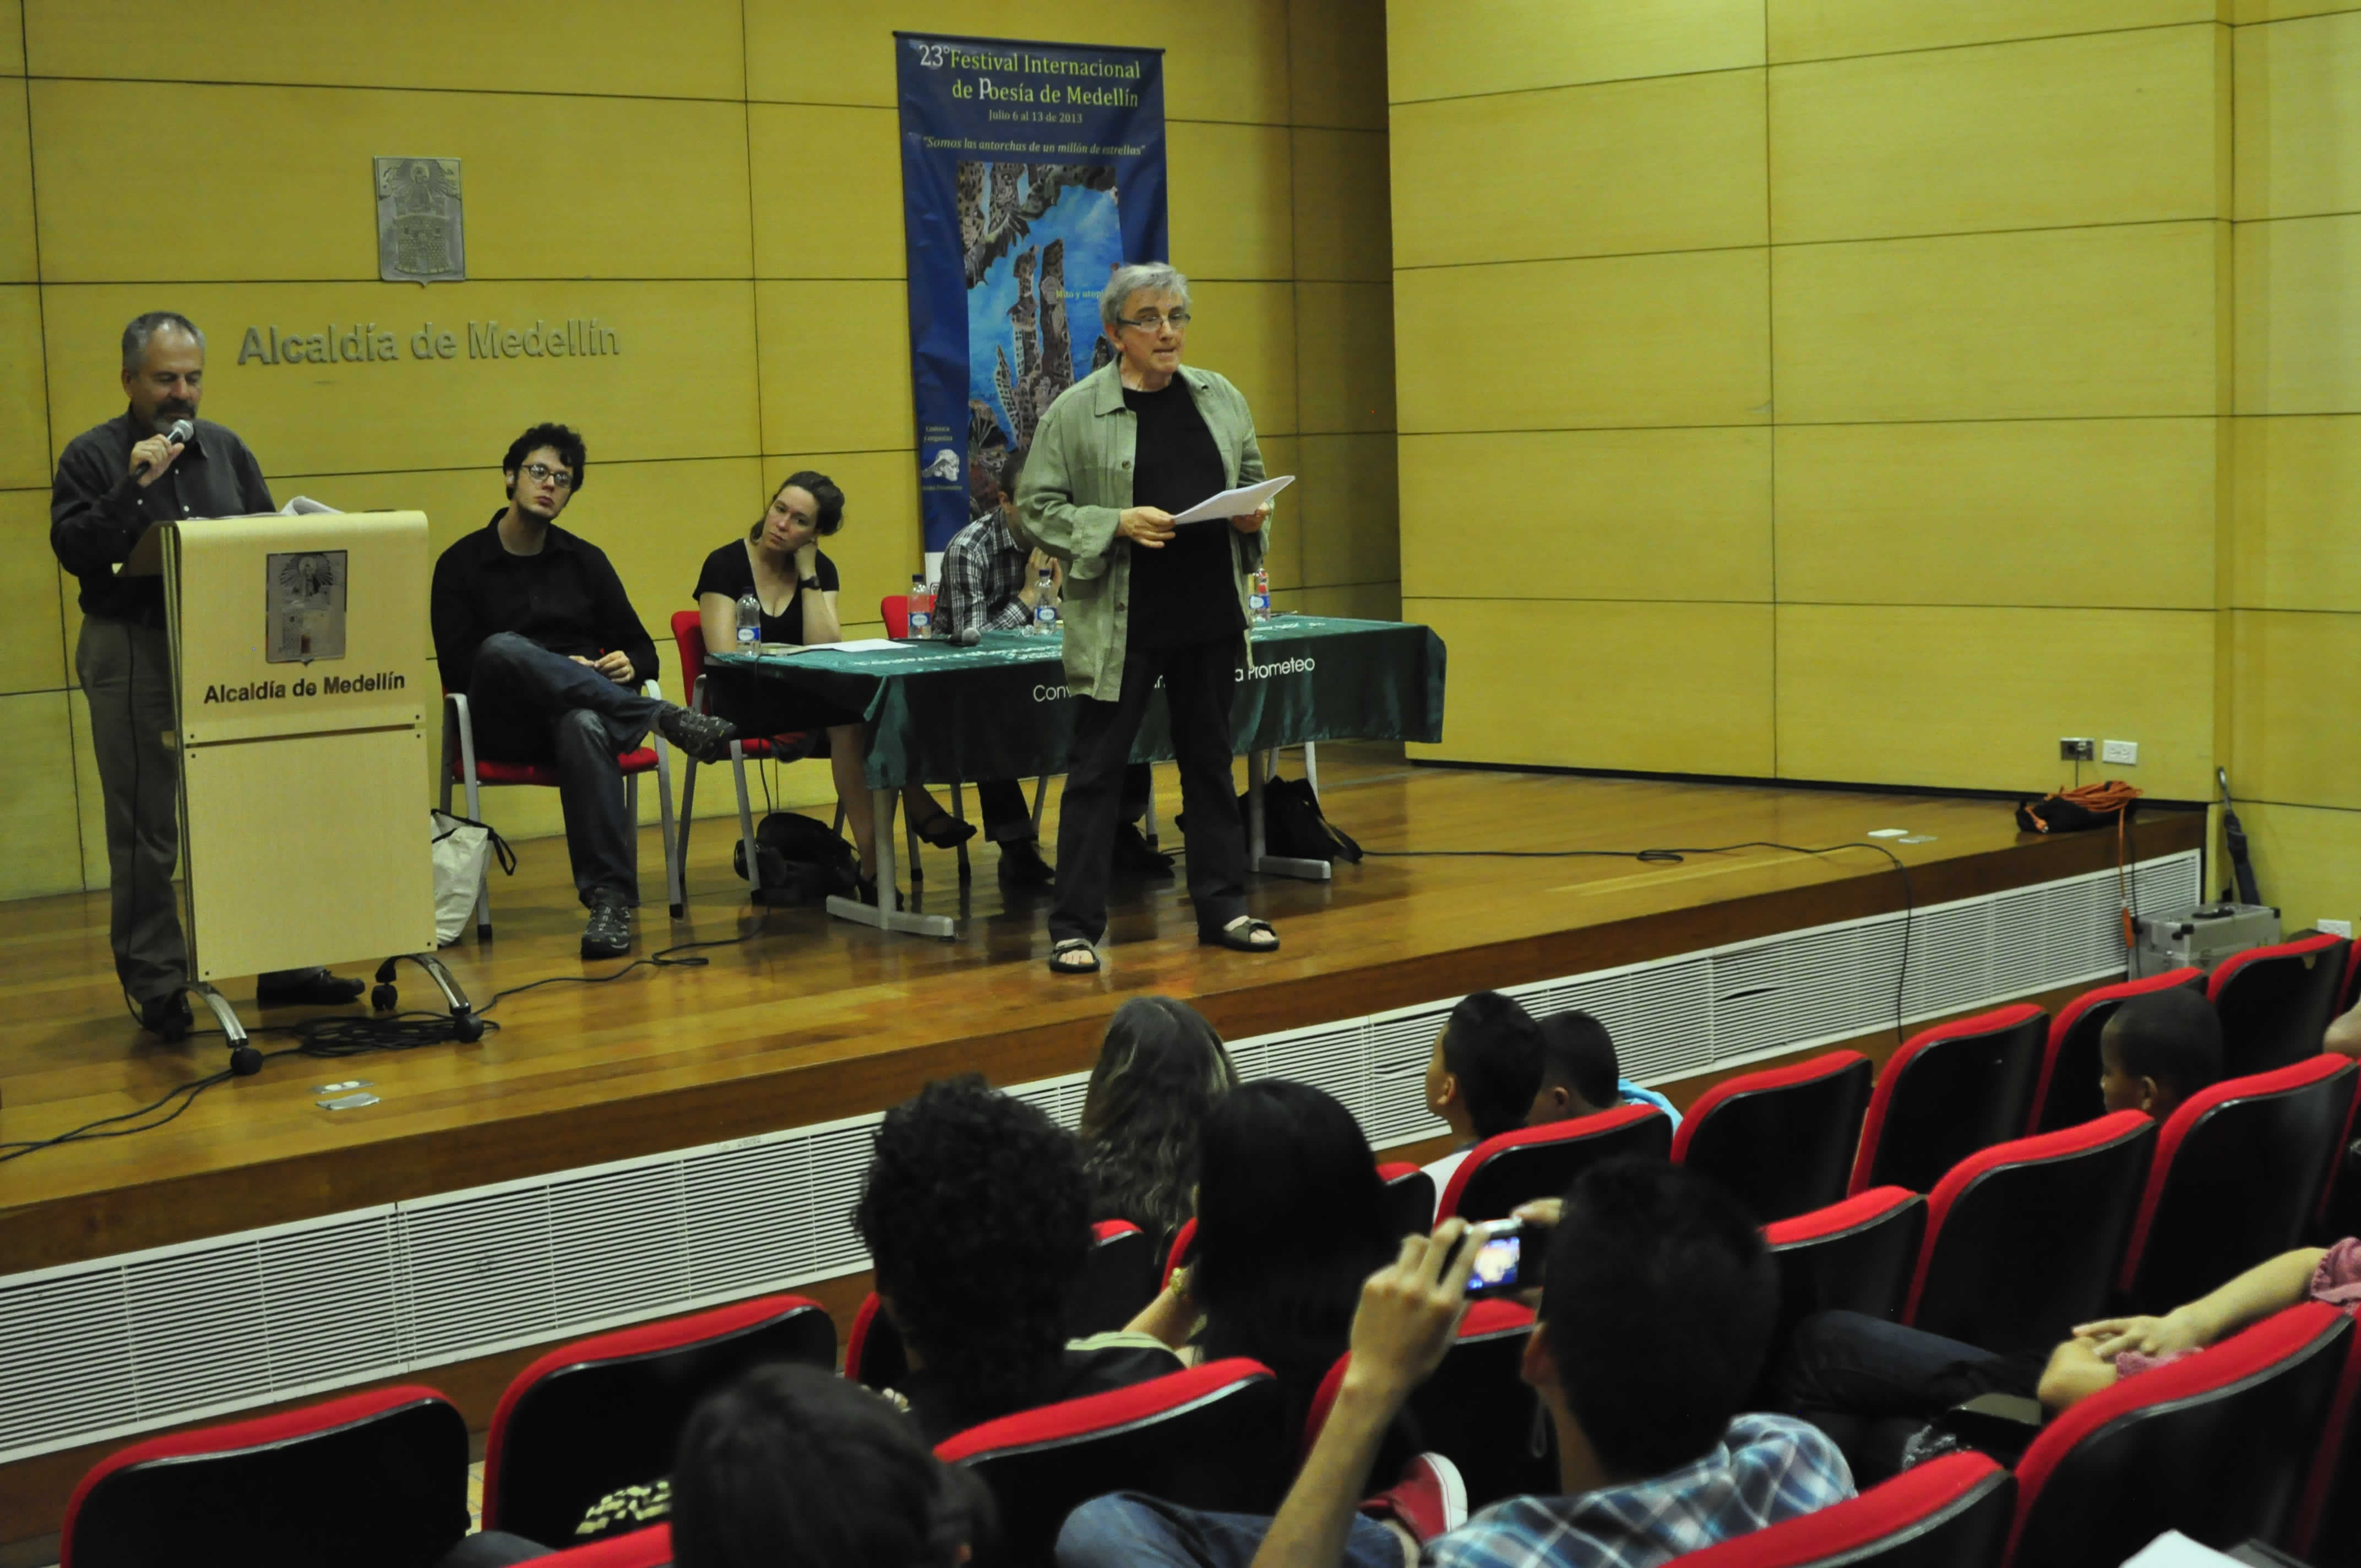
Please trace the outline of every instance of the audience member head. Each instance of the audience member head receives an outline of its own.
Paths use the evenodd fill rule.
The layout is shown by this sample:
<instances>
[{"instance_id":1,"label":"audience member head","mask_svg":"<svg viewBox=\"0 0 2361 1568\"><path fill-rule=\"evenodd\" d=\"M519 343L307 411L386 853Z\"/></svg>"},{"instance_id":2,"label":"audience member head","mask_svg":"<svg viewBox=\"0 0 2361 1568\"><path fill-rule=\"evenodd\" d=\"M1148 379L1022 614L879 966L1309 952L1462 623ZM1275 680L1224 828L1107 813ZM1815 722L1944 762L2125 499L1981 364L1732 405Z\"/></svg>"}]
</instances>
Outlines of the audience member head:
<instances>
[{"instance_id":1,"label":"audience member head","mask_svg":"<svg viewBox=\"0 0 2361 1568\"><path fill-rule=\"evenodd\" d=\"M765 512L750 530L749 539L791 556L805 544L836 533L841 527L845 499L840 488L825 475L807 469L791 475L776 488Z\"/></svg>"},{"instance_id":2,"label":"audience member head","mask_svg":"<svg viewBox=\"0 0 2361 1568\"><path fill-rule=\"evenodd\" d=\"M136 440L166 432L180 418L195 419L202 398L205 346L203 333L185 316L169 310L146 313L127 323L122 336L122 384L129 402Z\"/></svg>"},{"instance_id":3,"label":"audience member head","mask_svg":"<svg viewBox=\"0 0 2361 1568\"><path fill-rule=\"evenodd\" d=\"M502 462L505 489L515 510L544 524L554 521L585 483L588 452L582 437L565 424L544 422L529 428L511 444Z\"/></svg>"},{"instance_id":4,"label":"audience member head","mask_svg":"<svg viewBox=\"0 0 2361 1568\"><path fill-rule=\"evenodd\" d=\"M1588 1014L1577 1011L1550 1015L1538 1021L1543 1049L1542 1079L1526 1124L1536 1126L1612 1110L1620 1104L1620 1065L1612 1038L1604 1025Z\"/></svg>"},{"instance_id":5,"label":"audience member head","mask_svg":"<svg viewBox=\"0 0 2361 1568\"><path fill-rule=\"evenodd\" d=\"M913 1365L949 1389L965 1409L1000 1415L1023 1407L1057 1365L1064 1343L1063 1299L1084 1265L1091 1242L1087 1190L1075 1139L1037 1108L988 1088L978 1075L935 1081L887 1113L880 1128L853 1220L873 1257L877 1292L904 1340Z\"/></svg>"},{"instance_id":6,"label":"audience member head","mask_svg":"<svg viewBox=\"0 0 2361 1568\"><path fill-rule=\"evenodd\" d=\"M1246 1354L1263 1361L1308 1395L1346 1343L1362 1281L1397 1250L1383 1188L1364 1135L1347 1109L1322 1090L1293 1081L1260 1080L1240 1084L1223 1099L1205 1124L1188 1291L1207 1320L1202 1340L1208 1357Z\"/></svg>"},{"instance_id":7,"label":"audience member head","mask_svg":"<svg viewBox=\"0 0 2361 1568\"><path fill-rule=\"evenodd\" d=\"M2101 1091L2106 1111L2140 1110L2159 1120L2167 1118L2186 1098L2218 1080L2223 1074L2224 1041L2218 1016L2205 996L2186 986L2131 997L2117 1007L2100 1032Z\"/></svg>"},{"instance_id":8,"label":"audience member head","mask_svg":"<svg viewBox=\"0 0 2361 1568\"><path fill-rule=\"evenodd\" d=\"M1203 1125L1215 1106L1237 1083L1237 1075L1218 1035L1202 1014L1183 1002L1162 996L1143 996L1125 1002L1109 1022L1082 1108L1080 1129L1084 1170L1092 1184L1093 1217L1131 1220L1161 1245L1193 1212Z\"/></svg>"},{"instance_id":9,"label":"audience member head","mask_svg":"<svg viewBox=\"0 0 2361 1568\"><path fill-rule=\"evenodd\" d=\"M1572 1476L1587 1456L1596 1485L1656 1476L1702 1458L1718 1444L1755 1382L1768 1349L1779 1298L1775 1268L1755 1221L1711 1178L1661 1161L1627 1157L1583 1172L1568 1192L1544 1262L1541 1325L1528 1342L1524 1373L1552 1411Z\"/></svg>"},{"instance_id":10,"label":"audience member head","mask_svg":"<svg viewBox=\"0 0 2361 1568\"><path fill-rule=\"evenodd\" d=\"M671 1531L675 1568L777 1568L781 1565L878 1564L883 1568L952 1568L992 1543L994 1512L989 1492L970 1471L938 1461L909 1416L857 1383L818 1368L782 1364L761 1366L698 1403L681 1433L671 1478Z\"/></svg>"},{"instance_id":11,"label":"audience member head","mask_svg":"<svg viewBox=\"0 0 2361 1568\"><path fill-rule=\"evenodd\" d=\"M1471 992L1454 1008L1437 1039L1426 1073L1425 1091L1429 1110L1447 1122L1460 1140L1481 1140L1526 1125L1543 1078L1544 1050L1540 1028L1520 1003L1495 991Z\"/></svg>"}]
</instances>

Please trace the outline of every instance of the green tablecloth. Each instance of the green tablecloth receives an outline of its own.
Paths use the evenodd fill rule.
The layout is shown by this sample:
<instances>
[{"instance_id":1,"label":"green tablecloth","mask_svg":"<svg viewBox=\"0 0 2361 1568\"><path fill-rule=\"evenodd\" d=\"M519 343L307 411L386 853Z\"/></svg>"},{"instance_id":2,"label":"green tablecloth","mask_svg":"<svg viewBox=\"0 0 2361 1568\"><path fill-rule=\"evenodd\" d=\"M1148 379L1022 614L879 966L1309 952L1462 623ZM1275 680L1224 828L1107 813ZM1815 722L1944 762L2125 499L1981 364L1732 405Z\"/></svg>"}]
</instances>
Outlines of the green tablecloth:
<instances>
[{"instance_id":1,"label":"green tablecloth","mask_svg":"<svg viewBox=\"0 0 2361 1568\"><path fill-rule=\"evenodd\" d=\"M986 632L976 647L913 642L887 650L840 652L822 646L783 656L715 655L714 668L786 681L866 718L872 738L864 774L872 789L1060 773L1067 767L1073 717L1056 641L1013 632ZM1441 639L1423 625L1289 615L1257 627L1252 635L1256 668L1243 673L1232 714L1234 750L1238 753L1325 740L1378 739L1437 741L1443 724L1445 653ZM1161 694L1152 702L1132 753L1135 761L1163 761L1172 757Z\"/></svg>"}]
</instances>

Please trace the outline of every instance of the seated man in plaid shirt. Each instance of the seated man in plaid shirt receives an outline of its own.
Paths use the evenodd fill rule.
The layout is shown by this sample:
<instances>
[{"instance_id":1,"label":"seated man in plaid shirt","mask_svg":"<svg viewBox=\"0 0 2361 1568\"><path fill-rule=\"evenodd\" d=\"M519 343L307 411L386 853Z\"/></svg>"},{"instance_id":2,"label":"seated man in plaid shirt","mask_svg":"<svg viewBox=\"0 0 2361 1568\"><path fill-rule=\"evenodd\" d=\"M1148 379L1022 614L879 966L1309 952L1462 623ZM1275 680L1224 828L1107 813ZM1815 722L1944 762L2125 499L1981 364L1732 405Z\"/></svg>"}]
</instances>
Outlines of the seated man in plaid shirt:
<instances>
[{"instance_id":1,"label":"seated man in plaid shirt","mask_svg":"<svg viewBox=\"0 0 2361 1568\"><path fill-rule=\"evenodd\" d=\"M1393 1417L1453 1343L1479 1233L1449 1219L1429 1237L1406 1237L1399 1259L1366 1282L1352 1330L1350 1367L1319 1436L1275 1519L1203 1513L1132 1493L1100 1497L1070 1515L1057 1545L1060 1568L1141 1563L1268 1568L1645 1568L1853 1496L1844 1457L1817 1429L1788 1416L1739 1413L1766 1353L1778 1304L1776 1272L1756 1224L1708 1177L1664 1162L1623 1158L1586 1171L1564 1200L1527 1205L1519 1216L1549 1230L1540 1318L1527 1343L1522 1369L1553 1421L1558 1447L1559 1496L1508 1497L1469 1519L1458 1473L1442 1454L1419 1454L1393 1490L1363 1503L1356 1495Z\"/></svg>"},{"instance_id":2,"label":"seated man in plaid shirt","mask_svg":"<svg viewBox=\"0 0 2361 1568\"><path fill-rule=\"evenodd\" d=\"M1019 630L1032 624L1038 605L1039 572L1049 569L1053 588L1063 580L1060 566L1016 532L1014 499L1024 454L1015 451L1005 458L995 477L983 471L975 476L983 510L949 542L942 558L935 611L939 636L955 640L965 630ZM1044 888L1053 884L1053 871L1040 854L1033 820L1017 780L994 778L976 784L986 837L1000 847L998 876L1004 889ZM1135 762L1126 773L1123 827L1117 831L1115 869L1137 874L1170 875L1172 861L1148 845L1137 822L1146 810L1149 789L1149 767Z\"/></svg>"}]
</instances>

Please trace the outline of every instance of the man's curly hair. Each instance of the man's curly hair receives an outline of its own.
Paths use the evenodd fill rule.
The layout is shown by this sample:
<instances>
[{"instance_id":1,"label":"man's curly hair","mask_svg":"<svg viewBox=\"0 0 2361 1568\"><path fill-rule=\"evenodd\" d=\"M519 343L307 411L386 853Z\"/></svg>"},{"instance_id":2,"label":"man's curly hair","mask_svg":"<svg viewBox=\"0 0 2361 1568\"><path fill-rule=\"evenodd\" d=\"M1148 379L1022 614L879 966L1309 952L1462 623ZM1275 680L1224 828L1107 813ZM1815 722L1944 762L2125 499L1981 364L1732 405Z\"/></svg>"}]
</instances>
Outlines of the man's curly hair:
<instances>
[{"instance_id":1,"label":"man's curly hair","mask_svg":"<svg viewBox=\"0 0 2361 1568\"><path fill-rule=\"evenodd\" d=\"M928 1083L916 1097L888 1112L879 1131L853 1221L873 1256L878 1292L892 1301L896 1322L931 1376L949 1384L967 1409L1004 1413L1022 1408L1058 1365L1065 1336L1062 1303L1085 1264L1090 1245L1089 1193L1076 1139L1036 1108L989 1088L973 1074Z\"/></svg>"}]
</instances>

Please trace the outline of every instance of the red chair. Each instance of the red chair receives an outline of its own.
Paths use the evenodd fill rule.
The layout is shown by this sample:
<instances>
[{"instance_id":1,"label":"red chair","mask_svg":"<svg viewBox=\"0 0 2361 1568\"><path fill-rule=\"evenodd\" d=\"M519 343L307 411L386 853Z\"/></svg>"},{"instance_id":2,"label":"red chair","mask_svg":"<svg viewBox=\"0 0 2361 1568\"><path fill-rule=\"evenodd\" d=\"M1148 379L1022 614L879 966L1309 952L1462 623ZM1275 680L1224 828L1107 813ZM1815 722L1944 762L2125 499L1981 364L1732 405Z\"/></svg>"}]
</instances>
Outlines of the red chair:
<instances>
[{"instance_id":1,"label":"red chair","mask_svg":"<svg viewBox=\"0 0 2361 1568\"><path fill-rule=\"evenodd\" d=\"M673 1556L670 1524L661 1523L648 1528L565 1550L533 1561L537 1563L565 1568L670 1568Z\"/></svg>"},{"instance_id":2,"label":"red chair","mask_svg":"<svg viewBox=\"0 0 2361 1568\"><path fill-rule=\"evenodd\" d=\"M897 1387L909 1373L906 1354L897 1328L883 1310L881 1299L873 1291L865 1296L857 1310L845 1344L844 1374L867 1387L879 1389Z\"/></svg>"},{"instance_id":3,"label":"red chair","mask_svg":"<svg viewBox=\"0 0 2361 1568\"><path fill-rule=\"evenodd\" d=\"M2017 1488L2013 1475L1982 1453L1953 1453L1918 1465L1852 1498L1670 1560L1680 1568L1995 1568L2006 1545Z\"/></svg>"},{"instance_id":4,"label":"red chair","mask_svg":"<svg viewBox=\"0 0 2361 1568\"><path fill-rule=\"evenodd\" d=\"M833 1368L836 1346L834 1328L823 1308L804 1297L781 1295L598 1336L552 1351L535 1360L511 1382L495 1409L487 1437L482 1497L483 1525L550 1545L569 1541L593 1504L622 1487L654 1482L668 1474L680 1429L697 1400L756 1365L782 1360Z\"/></svg>"},{"instance_id":5,"label":"red chair","mask_svg":"<svg viewBox=\"0 0 2361 1568\"><path fill-rule=\"evenodd\" d=\"M1923 1241L1927 1201L1901 1188L1884 1188L1860 1194L1817 1211L1770 1224L1763 1234L1778 1272L1782 1299L1765 1375L1798 1323L1812 1311L1843 1310L1898 1321Z\"/></svg>"},{"instance_id":6,"label":"red chair","mask_svg":"<svg viewBox=\"0 0 2361 1568\"><path fill-rule=\"evenodd\" d=\"M2046 1348L2064 1338L2072 1325L2101 1315L2122 1264L2152 1156L2157 1125L2141 1113L2125 1111L2079 1126L1993 1146L1971 1156L1947 1174L1929 1196L1927 1227L1904 1311L1904 1322L2000 1353Z\"/></svg>"},{"instance_id":7,"label":"red chair","mask_svg":"<svg viewBox=\"0 0 2361 1568\"><path fill-rule=\"evenodd\" d=\"M452 810L454 784L463 787L467 817L481 822L480 788L486 785L557 787L560 780L555 765L502 762L478 756L467 696L446 691L441 806L447 815ZM660 734L651 734L650 743L617 755L636 844L640 775L653 772L656 776L668 904L674 913L680 913L684 903L680 866L676 851L670 777L670 747ZM478 939L491 938L488 868L480 881L475 912ZM661 700L659 683L650 679L641 689L645 696ZM640 901L635 871L634 903Z\"/></svg>"},{"instance_id":8,"label":"red chair","mask_svg":"<svg viewBox=\"0 0 2361 1568\"><path fill-rule=\"evenodd\" d=\"M730 762L735 781L741 849L751 889L761 891L760 870L752 849L755 828L745 769L747 760L796 761L807 753L814 739L808 733L797 732L772 737L739 737L730 743ZM675 611L671 623L685 681L689 684L688 707L702 714L711 712L705 662L707 657L699 610ZM694 757L686 760L675 859L685 869L693 818L694 790L698 763ZM671 912L675 918L685 915L685 870L674 881ZM840 830L843 807L840 802L837 823Z\"/></svg>"},{"instance_id":9,"label":"red chair","mask_svg":"<svg viewBox=\"0 0 2361 1568\"><path fill-rule=\"evenodd\" d=\"M2301 1244L2317 1212L2351 1125L2361 1068L2345 1057L2317 1055L2285 1069L2218 1082L2186 1100L2164 1124L2118 1283L2136 1310L2160 1313L2202 1296L2254 1265Z\"/></svg>"},{"instance_id":10,"label":"red chair","mask_svg":"<svg viewBox=\"0 0 2361 1568\"><path fill-rule=\"evenodd\" d=\"M939 1458L968 1465L986 1482L999 1505L1004 1562L1047 1564L1065 1517L1079 1504L1111 1492L1135 1490L1202 1511L1273 1514L1290 1482L1294 1445L1285 1427L1280 1390L1269 1369L1252 1360L1233 1357L1114 1390L1001 1418L964 1431L936 1446Z\"/></svg>"},{"instance_id":11,"label":"red chair","mask_svg":"<svg viewBox=\"0 0 2361 1568\"><path fill-rule=\"evenodd\" d=\"M2072 1406L2042 1430L2015 1466L2019 1494L2009 1559L2013 1568L2071 1568L2124 1562L2164 1530L2178 1530L2203 1544L2224 1550L2252 1537L2276 1541L2290 1535L2344 1365L2351 1321L2334 1307L2307 1301L2200 1353L2125 1380Z\"/></svg>"},{"instance_id":12,"label":"red chair","mask_svg":"<svg viewBox=\"0 0 2361 1568\"><path fill-rule=\"evenodd\" d=\"M2048 1015L2036 1005L2018 1004L1926 1030L1909 1039L1886 1064L1867 1110L1849 1190L1856 1193L1887 1184L1928 1192L1949 1168L1977 1151L2022 1135L2042 1061Z\"/></svg>"},{"instance_id":13,"label":"red chair","mask_svg":"<svg viewBox=\"0 0 2361 1568\"><path fill-rule=\"evenodd\" d=\"M2131 997L2183 986L2202 987L2206 978L2202 969L2183 968L2165 973L2096 988L2083 993L2063 1007L2051 1024L2034 1097L2034 1112L2025 1129L2027 1135L2052 1131L2092 1120L2106 1113L2098 1085L2102 1071L2099 1049L2099 1035L2115 1008Z\"/></svg>"},{"instance_id":14,"label":"red chair","mask_svg":"<svg viewBox=\"0 0 2361 1568\"><path fill-rule=\"evenodd\" d=\"M1385 1185L1391 1223L1399 1235L1428 1234L1434 1223L1437 1196L1433 1177L1418 1165L1407 1162L1379 1163L1378 1172Z\"/></svg>"},{"instance_id":15,"label":"red chair","mask_svg":"<svg viewBox=\"0 0 2361 1568\"><path fill-rule=\"evenodd\" d=\"M1714 1086L1698 1098L1674 1134L1671 1158L1718 1179L1765 1224L1817 1209L1840 1199L1870 1091L1872 1069L1866 1056L1840 1049L1793 1065L1741 1075Z\"/></svg>"},{"instance_id":16,"label":"red chair","mask_svg":"<svg viewBox=\"0 0 2361 1568\"><path fill-rule=\"evenodd\" d=\"M1169 1287L1173 1271L1187 1263L1195 1236L1197 1222L1192 1215L1175 1232L1162 1272L1159 1288Z\"/></svg>"},{"instance_id":17,"label":"red chair","mask_svg":"<svg viewBox=\"0 0 2361 1568\"><path fill-rule=\"evenodd\" d=\"M2265 1071L2319 1054L2343 988L2350 942L2345 938L2318 932L2298 939L2236 954L2213 970L2206 990L2222 1021L2225 1074L2235 1077Z\"/></svg>"},{"instance_id":18,"label":"red chair","mask_svg":"<svg viewBox=\"0 0 2361 1568\"><path fill-rule=\"evenodd\" d=\"M328 1563L352 1568L431 1568L467 1532L468 1438L465 1418L445 1396L431 1387L401 1385L253 1420L157 1437L116 1452L86 1473L67 1505L60 1535L60 1568L150 1568L159 1563L236 1563L242 1568L308 1568Z\"/></svg>"},{"instance_id":19,"label":"red chair","mask_svg":"<svg viewBox=\"0 0 2361 1568\"><path fill-rule=\"evenodd\" d=\"M2290 1551L2306 1561L2344 1568L2361 1563L2361 1329L2353 1332L2307 1488L2288 1542Z\"/></svg>"},{"instance_id":20,"label":"red chair","mask_svg":"<svg viewBox=\"0 0 2361 1568\"><path fill-rule=\"evenodd\" d=\"M1471 1511L1510 1496L1551 1494L1558 1490L1554 1430L1542 1415L1535 1392L1521 1378L1522 1358L1535 1321L1532 1310L1508 1299L1489 1299L1471 1303L1441 1365L1411 1395L1389 1429L1363 1491L1387 1486L1416 1453L1439 1452L1451 1459L1461 1474ZM1333 1365L1313 1398L1301 1440L1306 1455L1321 1432L1352 1361L1349 1350ZM1541 1454L1532 1453L1537 1423L1545 1437Z\"/></svg>"},{"instance_id":21,"label":"red chair","mask_svg":"<svg viewBox=\"0 0 2361 1568\"><path fill-rule=\"evenodd\" d=\"M1631 1105L1539 1127L1517 1129L1486 1140L1472 1148L1453 1173L1437 1205L1435 1222L1455 1216L1477 1222L1502 1218L1522 1201L1564 1194L1582 1169L1624 1155L1667 1159L1672 1138L1670 1120L1653 1105Z\"/></svg>"}]
</instances>

